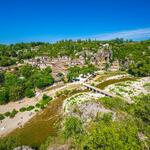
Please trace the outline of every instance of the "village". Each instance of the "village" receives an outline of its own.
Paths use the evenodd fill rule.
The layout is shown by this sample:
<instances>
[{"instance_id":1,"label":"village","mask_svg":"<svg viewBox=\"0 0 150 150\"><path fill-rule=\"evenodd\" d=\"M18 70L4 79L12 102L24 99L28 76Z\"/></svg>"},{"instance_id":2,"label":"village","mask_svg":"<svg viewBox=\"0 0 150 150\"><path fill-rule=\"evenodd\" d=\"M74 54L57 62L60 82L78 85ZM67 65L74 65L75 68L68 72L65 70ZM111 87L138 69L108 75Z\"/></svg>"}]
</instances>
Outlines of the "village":
<instances>
[{"instance_id":1,"label":"village","mask_svg":"<svg viewBox=\"0 0 150 150\"><path fill-rule=\"evenodd\" d=\"M67 56L64 56L55 58L51 58L47 56L41 56L39 57L37 56L34 58L24 60L23 63L17 63L16 65L5 67L0 67L0 70L3 71L5 70L12 71L12 73L15 68L22 66L26 64L33 65L31 66L37 67L41 69L45 69L47 67L51 67L52 69L52 74L56 82L57 82L61 81L62 77L62 76L66 76L68 71L68 68L76 66L83 67L85 64L86 66L86 59L88 58L84 58L85 53L78 53L77 55L76 53L76 58L72 59ZM92 52L92 54L87 51L86 54L86 55L91 58L88 60L90 64L92 64L101 70L105 70L107 64L109 64L110 65L108 69L108 70L112 71L116 71L119 70L119 63L116 59L111 65L110 62L111 58L112 60L113 54L113 53L111 49L110 48L109 44L105 43L107 44L100 45L100 48L98 52L94 54Z\"/></svg>"},{"instance_id":2,"label":"village","mask_svg":"<svg viewBox=\"0 0 150 150\"><path fill-rule=\"evenodd\" d=\"M45 69L47 67L51 67L52 69L52 74L55 79L56 82L60 81L62 77L61 75L66 76L67 74L68 68L76 66L83 67L85 64L86 66L86 58L84 58L84 54L80 53L75 55L77 55L77 58L72 59L67 56L64 56L55 58L51 58L47 56L40 57L36 57L28 60L24 60L25 65L26 64L29 64L33 66L38 67L41 69ZM95 66L99 69L101 70L105 70L106 64L109 64L111 59L112 59L113 55L112 51L109 47L109 44L103 44L105 45L101 45L100 50L95 54L94 55L87 52L87 54L85 55L90 56L90 58L89 63L94 65ZM113 61L113 62L108 69L108 70L112 71L116 71L119 70L119 63L116 59L116 61Z\"/></svg>"}]
</instances>

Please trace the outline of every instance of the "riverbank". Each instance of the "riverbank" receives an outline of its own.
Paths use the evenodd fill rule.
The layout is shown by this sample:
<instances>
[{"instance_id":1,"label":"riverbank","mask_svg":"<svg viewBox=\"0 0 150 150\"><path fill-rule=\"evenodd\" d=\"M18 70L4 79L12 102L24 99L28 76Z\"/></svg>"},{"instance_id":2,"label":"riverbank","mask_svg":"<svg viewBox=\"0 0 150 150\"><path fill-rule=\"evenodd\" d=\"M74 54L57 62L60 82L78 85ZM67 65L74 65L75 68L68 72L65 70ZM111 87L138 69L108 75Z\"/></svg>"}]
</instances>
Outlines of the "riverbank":
<instances>
[{"instance_id":1,"label":"riverbank","mask_svg":"<svg viewBox=\"0 0 150 150\"><path fill-rule=\"evenodd\" d=\"M62 115L63 115L61 110L62 110L63 101L67 98L77 93L84 92L80 89L82 88L73 88L72 90L70 89L63 91L62 92L58 97L50 102L47 108L46 108L42 111L41 111L34 117L27 122L22 128L18 128L12 132L7 136L11 137L10 136L16 137L19 140L22 145L29 145L34 147L34 146L38 147L48 136L57 136L58 133L61 125Z\"/></svg>"},{"instance_id":2,"label":"riverbank","mask_svg":"<svg viewBox=\"0 0 150 150\"><path fill-rule=\"evenodd\" d=\"M0 113L4 113L8 111L12 111L14 109L18 110L23 107L26 107L31 105L33 106L42 99L43 94L45 94L54 97L56 93L61 91L65 89L71 89L79 85L79 83L69 83L65 85L56 89L50 90L51 91L46 91L42 93L37 93L39 94L35 97L31 99L23 99L22 101L18 102L12 102L5 105L1 105L0 108ZM0 124L0 137L3 137L7 135L17 128L23 127L29 120L37 114L37 112L33 110L32 111L20 112L18 112L14 118L10 118L8 117L1 121Z\"/></svg>"}]
</instances>

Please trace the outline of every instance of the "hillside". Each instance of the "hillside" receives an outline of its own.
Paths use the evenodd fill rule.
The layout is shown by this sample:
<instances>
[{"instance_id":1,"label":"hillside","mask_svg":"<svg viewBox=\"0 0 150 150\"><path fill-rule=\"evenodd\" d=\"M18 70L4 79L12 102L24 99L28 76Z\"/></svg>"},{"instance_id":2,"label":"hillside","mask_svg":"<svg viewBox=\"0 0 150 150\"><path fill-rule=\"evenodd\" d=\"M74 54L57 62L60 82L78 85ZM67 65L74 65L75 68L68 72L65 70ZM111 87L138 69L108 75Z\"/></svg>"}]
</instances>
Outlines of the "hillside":
<instances>
[{"instance_id":1,"label":"hillside","mask_svg":"<svg viewBox=\"0 0 150 150\"><path fill-rule=\"evenodd\" d=\"M116 40L104 41L88 40L84 41L80 40L75 41L69 40L60 41L56 43L41 43L43 42L22 43L7 45L0 45L0 132L0 150L10 150L17 147L19 148L14 150L21 150L21 146L26 146L26 149L53 150L93 150L102 149L135 150L144 149L148 150L150 146L150 133L149 135L150 124L150 40L137 42L120 39L114 39Z\"/></svg>"}]
</instances>

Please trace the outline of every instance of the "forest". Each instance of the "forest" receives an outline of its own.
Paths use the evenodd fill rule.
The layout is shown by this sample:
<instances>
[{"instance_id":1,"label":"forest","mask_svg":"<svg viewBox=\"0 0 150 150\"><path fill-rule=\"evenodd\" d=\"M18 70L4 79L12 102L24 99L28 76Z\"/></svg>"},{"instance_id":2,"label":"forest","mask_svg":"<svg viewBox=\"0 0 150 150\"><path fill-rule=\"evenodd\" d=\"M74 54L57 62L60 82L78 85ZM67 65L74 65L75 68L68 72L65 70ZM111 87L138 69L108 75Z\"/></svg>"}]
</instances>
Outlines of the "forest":
<instances>
[{"instance_id":1,"label":"forest","mask_svg":"<svg viewBox=\"0 0 150 150\"><path fill-rule=\"evenodd\" d=\"M54 80L51 74L51 70L52 71L50 67L45 68L47 69L41 70L39 68L33 67L29 65L24 65L18 69L18 68L12 72L1 72L0 75L0 104L5 104L9 102L10 101L14 101L19 100L25 97L31 98L31 97L35 96L36 92L35 89L37 88L42 89L53 84L54 82Z\"/></svg>"}]
</instances>

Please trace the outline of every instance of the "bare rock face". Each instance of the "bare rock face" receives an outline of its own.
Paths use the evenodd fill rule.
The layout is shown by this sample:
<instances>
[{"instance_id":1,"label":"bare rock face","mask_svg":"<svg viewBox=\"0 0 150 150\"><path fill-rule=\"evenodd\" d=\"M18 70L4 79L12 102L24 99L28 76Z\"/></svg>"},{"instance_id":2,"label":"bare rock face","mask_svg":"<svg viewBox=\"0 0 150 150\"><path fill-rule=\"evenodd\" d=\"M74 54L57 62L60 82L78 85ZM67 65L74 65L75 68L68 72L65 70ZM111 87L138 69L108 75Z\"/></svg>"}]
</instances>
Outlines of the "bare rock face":
<instances>
[{"instance_id":1,"label":"bare rock face","mask_svg":"<svg viewBox=\"0 0 150 150\"><path fill-rule=\"evenodd\" d=\"M121 69L125 70L128 69L129 65L135 63L128 58L125 58L125 60L121 61L120 62Z\"/></svg>"},{"instance_id":2,"label":"bare rock face","mask_svg":"<svg viewBox=\"0 0 150 150\"><path fill-rule=\"evenodd\" d=\"M35 150L31 148L32 147L26 146L22 146L12 149L15 150Z\"/></svg>"},{"instance_id":3,"label":"bare rock face","mask_svg":"<svg viewBox=\"0 0 150 150\"><path fill-rule=\"evenodd\" d=\"M98 52L96 57L98 57L98 59L106 61L108 64L111 59L112 59L113 53L111 49L108 50L101 50Z\"/></svg>"},{"instance_id":4,"label":"bare rock face","mask_svg":"<svg viewBox=\"0 0 150 150\"><path fill-rule=\"evenodd\" d=\"M112 71L116 71L120 69L119 61L117 60L113 61L113 62L110 67L109 70Z\"/></svg>"},{"instance_id":5,"label":"bare rock face","mask_svg":"<svg viewBox=\"0 0 150 150\"><path fill-rule=\"evenodd\" d=\"M100 69L104 69L106 64L109 64L113 57L113 52L109 46L108 44L103 44L105 45L102 45L97 53L92 56L94 57L91 57L91 63L97 65Z\"/></svg>"}]
</instances>

